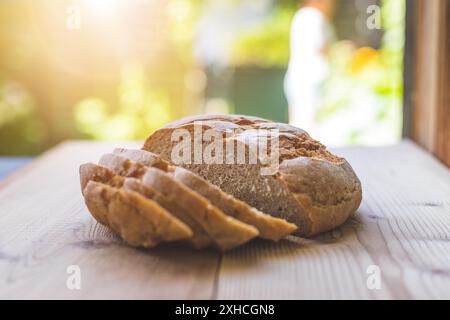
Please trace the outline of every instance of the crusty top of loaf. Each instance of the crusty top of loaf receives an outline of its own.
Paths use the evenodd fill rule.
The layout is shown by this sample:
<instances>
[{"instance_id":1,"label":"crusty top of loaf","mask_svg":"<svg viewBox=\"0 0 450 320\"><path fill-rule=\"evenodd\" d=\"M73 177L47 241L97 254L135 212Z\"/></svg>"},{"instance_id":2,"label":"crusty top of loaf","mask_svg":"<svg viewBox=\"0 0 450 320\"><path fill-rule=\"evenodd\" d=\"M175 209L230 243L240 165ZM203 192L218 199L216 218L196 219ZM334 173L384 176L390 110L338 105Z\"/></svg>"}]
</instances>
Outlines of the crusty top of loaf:
<instances>
[{"instance_id":1,"label":"crusty top of loaf","mask_svg":"<svg viewBox=\"0 0 450 320\"><path fill-rule=\"evenodd\" d=\"M301 156L320 159L339 164L343 163L344 159L330 153L323 144L311 138L309 134L305 131L290 125L271 121L266 119L251 116L237 115L201 115L184 118L166 125L162 130L167 129L175 129L190 126L196 122L201 122L202 126L211 128L224 134L228 131L233 131L234 135L231 139L241 140L245 138L249 141L267 133L268 137L270 130L274 129L278 130L279 146L279 159L281 163L284 160L294 159Z\"/></svg>"}]
</instances>

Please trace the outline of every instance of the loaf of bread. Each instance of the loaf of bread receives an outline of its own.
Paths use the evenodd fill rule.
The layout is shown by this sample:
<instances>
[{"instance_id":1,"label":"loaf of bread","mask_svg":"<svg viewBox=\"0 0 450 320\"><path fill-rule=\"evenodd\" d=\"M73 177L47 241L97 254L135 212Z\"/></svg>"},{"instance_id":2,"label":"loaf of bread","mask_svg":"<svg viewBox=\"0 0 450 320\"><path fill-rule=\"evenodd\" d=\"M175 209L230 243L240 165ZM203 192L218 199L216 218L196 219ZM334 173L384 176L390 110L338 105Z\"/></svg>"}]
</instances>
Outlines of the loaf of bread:
<instances>
[{"instance_id":1,"label":"loaf of bread","mask_svg":"<svg viewBox=\"0 0 450 320\"><path fill-rule=\"evenodd\" d=\"M294 127L254 117L230 115L226 116L197 116L176 121L157 131L146 140L142 150L116 149L111 153L103 155L98 164L87 163L80 167L80 183L87 207L97 221L109 227L129 244L134 246L153 247L162 242L185 242L198 249L213 246L221 250L228 250L241 245L257 237L277 241L292 233L302 236L312 236L338 226L347 220L358 208L362 198L361 183L346 160L330 153L323 145L313 139L304 131Z\"/></svg>"},{"instance_id":2,"label":"loaf of bread","mask_svg":"<svg viewBox=\"0 0 450 320\"><path fill-rule=\"evenodd\" d=\"M329 152L324 145L313 139L304 131L292 126L254 117L235 115L205 115L186 118L169 124L158 130L146 140L143 149L159 155L163 159L192 171L234 197L265 213L285 219L297 225L297 234L301 236L312 236L339 226L347 220L359 207L362 197L362 193L360 181L346 160ZM246 162L254 156L254 152L261 137L272 142L276 140L277 150L277 167L269 174L262 174L267 165L259 159L256 163L239 163L239 161L227 161L236 157L237 150L244 149ZM196 159L196 155L206 155L210 149L211 137L221 137L225 151L219 157L222 163L213 163ZM187 145L194 146L185 163L173 158L175 149L180 143L180 137L191 139ZM208 132L208 137L199 140L195 131ZM234 144L234 148L226 149L229 144ZM200 144L200 150L194 148Z\"/></svg>"}]
</instances>

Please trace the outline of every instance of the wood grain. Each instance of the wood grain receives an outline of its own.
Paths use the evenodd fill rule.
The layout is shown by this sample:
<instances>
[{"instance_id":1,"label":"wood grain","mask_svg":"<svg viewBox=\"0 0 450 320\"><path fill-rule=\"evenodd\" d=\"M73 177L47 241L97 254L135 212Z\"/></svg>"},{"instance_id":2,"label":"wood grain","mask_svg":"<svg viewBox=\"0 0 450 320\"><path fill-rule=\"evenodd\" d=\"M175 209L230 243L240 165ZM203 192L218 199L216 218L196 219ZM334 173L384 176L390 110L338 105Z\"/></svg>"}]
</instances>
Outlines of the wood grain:
<instances>
[{"instance_id":1,"label":"wood grain","mask_svg":"<svg viewBox=\"0 0 450 320\"><path fill-rule=\"evenodd\" d=\"M439 55L440 72L439 75L439 91L437 114L436 155L440 159L450 168L450 85L450 61L448 54L450 51L450 1L442 1L441 7L440 9L442 10L440 24L440 43L441 43Z\"/></svg>"},{"instance_id":2,"label":"wood grain","mask_svg":"<svg viewBox=\"0 0 450 320\"><path fill-rule=\"evenodd\" d=\"M434 154L449 167L450 165L450 62L448 55L450 48L450 2L445 0L428 1L424 0L417 0L409 6L416 5L412 26L415 37L413 49L408 43L407 47L413 50L412 54L414 58L412 64L404 66L409 74L413 69L413 85L407 87L411 92L405 94L412 94L412 110L407 110L405 114L412 119L411 138L419 144ZM406 123L407 128L411 125Z\"/></svg>"},{"instance_id":3,"label":"wood grain","mask_svg":"<svg viewBox=\"0 0 450 320\"><path fill-rule=\"evenodd\" d=\"M61 298L142 298L153 299L176 298L211 298L218 259L218 255L212 251L197 252L187 249L168 246L149 251L130 248L126 246L106 228L96 223L85 208L79 189L78 167L82 162L97 161L101 154L112 150L115 146L136 147L137 144L66 143L44 155L16 174L14 174L0 184L0 298L41 298L46 299ZM69 265L78 265L81 270L81 290L69 290L66 285L67 276L66 270Z\"/></svg>"},{"instance_id":4,"label":"wood grain","mask_svg":"<svg viewBox=\"0 0 450 320\"><path fill-rule=\"evenodd\" d=\"M194 251L184 247L166 245L153 250L141 250L127 247L106 228L96 223L85 208L78 186L78 167L80 163L97 160L101 154L117 146L132 147L140 144L69 142L48 152L17 173L0 182L0 298L87 299L97 298L178 299L216 298L225 299L311 299L391 299L450 298L450 171L440 163L409 141L393 147L340 149L335 151L347 158L361 179L363 186L363 202L356 216L342 227L312 239L301 239L292 237L277 244L260 240L221 256L213 251ZM81 267L82 290L68 290L66 268L74 264ZM366 285L368 275L366 271L369 265L379 265L381 272L382 285L380 290L369 290Z\"/></svg>"}]
</instances>

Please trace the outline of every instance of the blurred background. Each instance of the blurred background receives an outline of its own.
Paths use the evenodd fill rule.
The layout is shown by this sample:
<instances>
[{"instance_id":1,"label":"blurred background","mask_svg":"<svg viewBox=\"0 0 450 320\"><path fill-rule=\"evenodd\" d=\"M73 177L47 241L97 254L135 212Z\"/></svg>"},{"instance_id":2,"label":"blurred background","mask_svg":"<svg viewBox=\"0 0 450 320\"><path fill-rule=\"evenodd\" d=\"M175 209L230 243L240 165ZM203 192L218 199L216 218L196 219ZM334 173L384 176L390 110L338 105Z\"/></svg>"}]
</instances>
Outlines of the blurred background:
<instances>
[{"instance_id":1,"label":"blurred background","mask_svg":"<svg viewBox=\"0 0 450 320\"><path fill-rule=\"evenodd\" d=\"M404 40L405 0L240 0L60 0L1 0L0 5L0 155L35 155L65 139L125 140L146 138L152 131L173 120L190 114L209 113L234 113L255 115L300 126L309 131L317 139L330 146L393 144L401 139L403 58Z\"/></svg>"}]
</instances>

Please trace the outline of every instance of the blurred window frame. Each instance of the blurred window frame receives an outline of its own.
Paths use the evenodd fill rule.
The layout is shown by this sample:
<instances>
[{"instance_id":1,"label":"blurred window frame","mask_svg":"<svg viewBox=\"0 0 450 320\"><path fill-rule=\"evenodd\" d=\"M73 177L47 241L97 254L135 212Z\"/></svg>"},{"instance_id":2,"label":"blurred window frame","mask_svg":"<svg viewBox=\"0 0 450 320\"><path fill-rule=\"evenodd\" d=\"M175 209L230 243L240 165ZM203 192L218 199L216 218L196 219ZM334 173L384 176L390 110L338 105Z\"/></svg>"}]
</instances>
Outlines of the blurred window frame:
<instances>
[{"instance_id":1,"label":"blurred window frame","mask_svg":"<svg viewBox=\"0 0 450 320\"><path fill-rule=\"evenodd\" d=\"M450 1L444 0L431 1L427 0L408 0L406 11L406 37L404 66L404 107L403 136L411 139L433 154L446 165L450 167L450 58L448 54L450 50Z\"/></svg>"}]
</instances>

